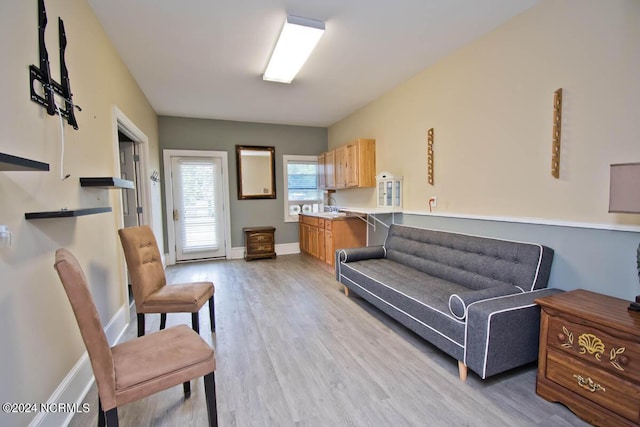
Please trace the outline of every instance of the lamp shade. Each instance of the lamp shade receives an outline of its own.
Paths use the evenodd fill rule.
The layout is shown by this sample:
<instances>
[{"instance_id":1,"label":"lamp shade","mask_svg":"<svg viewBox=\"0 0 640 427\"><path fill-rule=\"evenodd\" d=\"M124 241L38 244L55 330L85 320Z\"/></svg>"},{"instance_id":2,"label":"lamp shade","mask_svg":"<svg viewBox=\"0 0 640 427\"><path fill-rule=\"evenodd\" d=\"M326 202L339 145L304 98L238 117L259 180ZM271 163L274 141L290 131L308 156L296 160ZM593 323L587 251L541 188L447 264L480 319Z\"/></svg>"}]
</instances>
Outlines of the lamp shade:
<instances>
[{"instance_id":1,"label":"lamp shade","mask_svg":"<svg viewBox=\"0 0 640 427\"><path fill-rule=\"evenodd\" d=\"M640 213L640 163L627 163L623 164L612 164L610 167L610 191L609 212L616 213Z\"/></svg>"}]
</instances>

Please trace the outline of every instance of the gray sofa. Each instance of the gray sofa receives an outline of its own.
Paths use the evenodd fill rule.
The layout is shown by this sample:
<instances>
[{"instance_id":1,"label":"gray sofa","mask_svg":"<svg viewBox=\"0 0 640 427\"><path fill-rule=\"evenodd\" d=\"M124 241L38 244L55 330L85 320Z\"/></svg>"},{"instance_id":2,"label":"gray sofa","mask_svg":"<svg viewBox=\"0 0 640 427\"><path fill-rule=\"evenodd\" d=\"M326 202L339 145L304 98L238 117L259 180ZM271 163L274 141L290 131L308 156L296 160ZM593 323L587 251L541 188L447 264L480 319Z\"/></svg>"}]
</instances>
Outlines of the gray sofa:
<instances>
[{"instance_id":1,"label":"gray sofa","mask_svg":"<svg viewBox=\"0 0 640 427\"><path fill-rule=\"evenodd\" d=\"M460 378L465 381L468 368L484 378L537 360L538 351L540 308L534 303L534 299L562 291L555 289L546 289L554 253L552 249L538 244L516 242L391 224L384 246L336 250L336 279L343 284L347 295L350 290L419 335L458 360Z\"/></svg>"}]
</instances>

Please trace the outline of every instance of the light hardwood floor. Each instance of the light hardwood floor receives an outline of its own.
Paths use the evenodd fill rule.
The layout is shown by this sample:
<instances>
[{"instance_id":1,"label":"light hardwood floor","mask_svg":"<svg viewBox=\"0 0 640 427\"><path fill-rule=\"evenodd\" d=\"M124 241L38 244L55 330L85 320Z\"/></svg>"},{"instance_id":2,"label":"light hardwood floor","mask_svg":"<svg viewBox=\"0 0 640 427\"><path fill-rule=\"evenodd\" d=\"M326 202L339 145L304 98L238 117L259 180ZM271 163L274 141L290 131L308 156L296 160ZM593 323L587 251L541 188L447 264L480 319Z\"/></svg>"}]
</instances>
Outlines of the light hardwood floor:
<instances>
[{"instance_id":1,"label":"light hardwood floor","mask_svg":"<svg viewBox=\"0 0 640 427\"><path fill-rule=\"evenodd\" d=\"M286 255L276 259L247 262L243 260L203 262L170 267L166 272L171 283L211 279L216 285L216 333L211 336L206 311L201 312L201 334L216 350L217 367L216 374L218 419L220 426L426 426L587 426L563 406L543 400L535 394L535 364L484 380L470 371L467 382L459 381L457 362L361 300L346 297L331 273L318 262L303 255ZM206 426L203 382L199 380L192 387L192 396L185 400L179 386L119 409L120 426ZM97 425L97 392L94 384L86 399L92 409L89 414L76 414L70 426ZM168 315L167 326L190 322L190 315ZM148 316L147 331L156 330L159 324L159 316ZM123 339L135 337L137 327L134 319Z\"/></svg>"}]
</instances>

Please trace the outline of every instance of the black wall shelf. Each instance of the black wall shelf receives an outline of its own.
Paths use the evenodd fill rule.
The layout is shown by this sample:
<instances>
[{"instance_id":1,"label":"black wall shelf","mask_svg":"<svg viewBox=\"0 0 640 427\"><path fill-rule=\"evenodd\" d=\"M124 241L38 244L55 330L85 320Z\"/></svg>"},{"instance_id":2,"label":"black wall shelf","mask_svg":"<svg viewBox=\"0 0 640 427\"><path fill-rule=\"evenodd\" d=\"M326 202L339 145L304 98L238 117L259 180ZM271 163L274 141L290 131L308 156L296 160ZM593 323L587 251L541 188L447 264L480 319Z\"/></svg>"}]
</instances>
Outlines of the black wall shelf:
<instances>
[{"instance_id":1,"label":"black wall shelf","mask_svg":"<svg viewBox=\"0 0 640 427\"><path fill-rule=\"evenodd\" d=\"M59 218L75 217L102 213L111 212L113 208L109 207L98 207L94 208L74 209L56 210L58 211L39 212L35 212L25 213L25 219L30 220L36 219Z\"/></svg>"},{"instance_id":2,"label":"black wall shelf","mask_svg":"<svg viewBox=\"0 0 640 427\"><path fill-rule=\"evenodd\" d=\"M49 164L36 161L3 153L0 153L0 171L49 171Z\"/></svg>"},{"instance_id":3,"label":"black wall shelf","mask_svg":"<svg viewBox=\"0 0 640 427\"><path fill-rule=\"evenodd\" d=\"M132 181L114 177L82 177L79 178L81 187L96 187L105 188L128 189L134 189L134 182Z\"/></svg>"}]
</instances>

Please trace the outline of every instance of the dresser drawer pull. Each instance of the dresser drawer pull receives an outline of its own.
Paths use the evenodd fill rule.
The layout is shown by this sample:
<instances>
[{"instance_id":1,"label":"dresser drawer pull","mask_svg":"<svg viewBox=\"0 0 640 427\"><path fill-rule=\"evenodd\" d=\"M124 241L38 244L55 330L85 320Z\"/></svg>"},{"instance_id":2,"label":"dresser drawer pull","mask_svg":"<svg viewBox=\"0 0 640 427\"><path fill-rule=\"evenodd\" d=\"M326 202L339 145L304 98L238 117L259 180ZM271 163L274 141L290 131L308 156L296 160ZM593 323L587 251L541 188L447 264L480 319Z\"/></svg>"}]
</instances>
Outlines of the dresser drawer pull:
<instances>
[{"instance_id":1,"label":"dresser drawer pull","mask_svg":"<svg viewBox=\"0 0 640 427\"><path fill-rule=\"evenodd\" d=\"M577 384L584 389L585 389L592 393L600 390L604 392L607 390L599 384L594 382L590 377L586 378L586 379L580 375L574 374L573 377L577 379Z\"/></svg>"}]
</instances>

